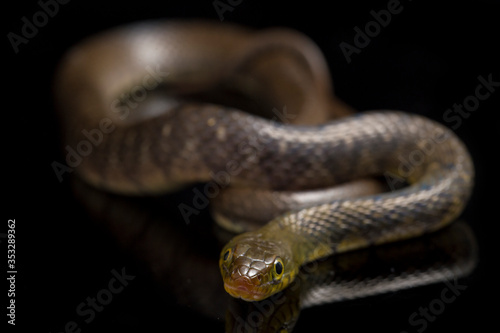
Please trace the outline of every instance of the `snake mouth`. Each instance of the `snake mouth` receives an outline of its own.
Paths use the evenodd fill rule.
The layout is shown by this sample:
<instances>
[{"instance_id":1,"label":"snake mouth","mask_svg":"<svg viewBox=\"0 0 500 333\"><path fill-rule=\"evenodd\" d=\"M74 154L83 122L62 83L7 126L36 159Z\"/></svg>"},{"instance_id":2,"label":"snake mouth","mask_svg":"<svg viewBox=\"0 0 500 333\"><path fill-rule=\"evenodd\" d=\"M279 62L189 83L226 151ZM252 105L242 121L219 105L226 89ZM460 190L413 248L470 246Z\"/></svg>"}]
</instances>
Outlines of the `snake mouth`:
<instances>
[{"instance_id":1,"label":"snake mouth","mask_svg":"<svg viewBox=\"0 0 500 333\"><path fill-rule=\"evenodd\" d=\"M261 288L254 286L248 279L242 278L238 278L240 279L229 281L225 281L224 286L225 290L233 297L242 299L246 301L259 301L264 299L267 297L267 293L263 292Z\"/></svg>"}]
</instances>

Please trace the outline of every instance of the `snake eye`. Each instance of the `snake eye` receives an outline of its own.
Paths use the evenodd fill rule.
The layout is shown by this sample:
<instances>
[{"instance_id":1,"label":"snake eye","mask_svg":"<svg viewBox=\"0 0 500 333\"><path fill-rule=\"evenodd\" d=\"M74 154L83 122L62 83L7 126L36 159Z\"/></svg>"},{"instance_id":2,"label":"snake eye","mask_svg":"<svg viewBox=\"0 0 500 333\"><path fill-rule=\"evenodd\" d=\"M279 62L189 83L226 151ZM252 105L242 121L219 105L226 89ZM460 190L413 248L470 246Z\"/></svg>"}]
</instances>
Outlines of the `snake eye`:
<instances>
[{"instance_id":1,"label":"snake eye","mask_svg":"<svg viewBox=\"0 0 500 333\"><path fill-rule=\"evenodd\" d=\"M281 258L276 258L274 262L273 273L275 279L281 279L282 275L283 277L284 270L284 266L283 262Z\"/></svg>"},{"instance_id":2,"label":"snake eye","mask_svg":"<svg viewBox=\"0 0 500 333\"><path fill-rule=\"evenodd\" d=\"M226 262L230 260L232 256L232 249L228 248L230 249L228 249L224 252L223 259Z\"/></svg>"}]
</instances>

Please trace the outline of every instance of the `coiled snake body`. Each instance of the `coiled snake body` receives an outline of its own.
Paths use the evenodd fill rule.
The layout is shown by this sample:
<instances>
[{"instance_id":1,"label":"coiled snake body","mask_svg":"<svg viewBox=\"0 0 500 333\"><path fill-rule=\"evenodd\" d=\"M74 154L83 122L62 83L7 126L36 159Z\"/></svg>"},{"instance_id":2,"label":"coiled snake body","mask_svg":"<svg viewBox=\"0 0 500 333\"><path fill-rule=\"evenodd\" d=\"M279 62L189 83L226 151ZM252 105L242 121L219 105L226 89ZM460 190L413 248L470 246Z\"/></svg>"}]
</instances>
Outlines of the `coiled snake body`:
<instances>
[{"instance_id":1,"label":"coiled snake body","mask_svg":"<svg viewBox=\"0 0 500 333\"><path fill-rule=\"evenodd\" d=\"M446 128L425 118L396 111L369 111L327 122L332 113L346 115L332 94L326 65L319 51L308 39L297 33L280 29L258 32L204 22L148 22L116 29L85 41L73 49L64 60L56 80L57 98L63 124L66 150L81 153L80 160L66 160L87 181L103 189L130 194L160 193L193 182L212 182L204 194L215 199L215 217L224 225L229 221L273 219L262 227L236 236L221 250L220 267L226 290L232 295L247 300L261 300L285 288L295 277L302 264L335 253L416 236L441 228L461 213L472 188L473 168L468 152L458 138ZM409 183L404 187L373 195L373 184L367 177L387 175L390 182ZM341 192L320 189L344 183ZM276 111L285 116L285 124L275 121Z\"/></svg>"}]
</instances>

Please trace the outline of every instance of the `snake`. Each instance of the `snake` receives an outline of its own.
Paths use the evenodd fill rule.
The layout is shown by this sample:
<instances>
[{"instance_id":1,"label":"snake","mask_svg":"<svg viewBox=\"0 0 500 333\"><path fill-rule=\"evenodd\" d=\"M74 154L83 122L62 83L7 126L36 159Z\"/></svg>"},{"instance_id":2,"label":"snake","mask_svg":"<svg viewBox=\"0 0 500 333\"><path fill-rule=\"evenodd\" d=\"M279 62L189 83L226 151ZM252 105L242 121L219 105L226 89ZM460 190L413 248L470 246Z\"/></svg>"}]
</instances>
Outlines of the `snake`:
<instances>
[{"instance_id":1,"label":"snake","mask_svg":"<svg viewBox=\"0 0 500 333\"><path fill-rule=\"evenodd\" d=\"M126 195L157 195L193 184L205 184L190 201L179 205L179 212L187 221L201 212L207 199L214 199L214 220L239 232L220 251L219 265L225 290L232 296L247 301L263 300L287 288L295 279L304 264L335 254L415 237L438 230L456 219L465 207L473 189L474 167L468 150L455 133L439 123L419 115L397 110L370 110L354 113L334 95L327 63L318 47L307 36L287 28L249 29L234 25L195 20L179 21L140 21L88 37L70 49L62 59L55 77L55 101L60 117L65 163L61 170L75 173L97 188ZM389 185L389 190L380 192L374 182L378 178ZM248 231L245 220L262 223Z\"/></svg>"}]
</instances>

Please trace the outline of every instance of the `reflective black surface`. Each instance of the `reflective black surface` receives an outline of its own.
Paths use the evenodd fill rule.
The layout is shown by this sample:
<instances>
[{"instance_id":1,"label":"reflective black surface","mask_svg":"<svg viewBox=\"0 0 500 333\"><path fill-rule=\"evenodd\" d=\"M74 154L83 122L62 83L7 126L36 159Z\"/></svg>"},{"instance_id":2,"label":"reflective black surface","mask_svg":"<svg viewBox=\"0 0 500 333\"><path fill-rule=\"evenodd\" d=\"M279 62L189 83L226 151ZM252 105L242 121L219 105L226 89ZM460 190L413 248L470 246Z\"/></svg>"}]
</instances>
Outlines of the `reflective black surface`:
<instances>
[{"instance_id":1,"label":"reflective black surface","mask_svg":"<svg viewBox=\"0 0 500 333\"><path fill-rule=\"evenodd\" d=\"M218 268L218 254L222 245L232 236L212 223L209 217L203 221L193 221L187 228L182 218L175 213L178 206L176 195L144 199L105 194L75 179L73 189L75 196L90 215L103 229L111 233L120 246L134 256L153 279L155 284L166 293L173 294L179 304L190 308L212 319L226 318L226 332L279 332L283 329L292 330L298 320L301 310L326 304L362 298L440 282L445 284L445 288L450 290L441 294L434 302L439 308L434 312L441 312L441 307L453 302L467 287L458 283L458 279L469 275L477 265L477 243L472 231L465 221L458 221L441 232L417 239L327 258L304 266L298 278L290 288L261 302L247 302L229 297L223 289ZM421 325L417 315L411 323ZM136 278L126 273L128 283Z\"/></svg>"},{"instance_id":2,"label":"reflective black surface","mask_svg":"<svg viewBox=\"0 0 500 333\"><path fill-rule=\"evenodd\" d=\"M180 219L176 204L193 199L191 190L151 200L138 200L147 208L135 210L136 201L119 208L109 199L94 195L93 202L83 201L69 175L59 182L51 166L52 161L62 160L56 115L53 108L51 84L55 68L65 50L86 36L116 25L149 18L182 18L201 17L218 20L222 2L232 8L223 13L224 21L244 24L253 27L287 26L304 32L317 42L329 62L337 96L357 109L398 109L426 115L453 129L470 148L477 169L476 188L462 219L471 228L478 247L478 260L472 273L458 279L305 309L301 313L293 332L330 331L439 332L457 330L483 331L496 321L494 305L498 297L495 266L498 262L497 201L498 169L493 157L497 152L499 121L498 87L492 82L489 97L461 111L459 105L472 102L482 79L500 82L498 43L498 1L432 3L428 1L400 1L401 12L391 15L391 21L367 42L356 45L356 27L364 30L369 22L393 1L323 5L308 3L244 1L193 1L158 3L150 1L134 2L70 2L51 7L51 15L19 45L16 54L8 36L10 32L22 36L24 21L43 20L41 4L33 0L8 7L6 31L7 77L3 108L4 178L6 182L1 233L6 233L6 219L15 218L17 226L16 328L28 327L47 332L152 331L198 331L225 331L229 299L225 294L213 263L221 243L211 223L208 210L204 210L187 225ZM343 41L358 48L347 60ZM256 312L237 302L236 309L248 314ZM269 312L263 307L250 320L259 321L259 314ZM176 223L159 223L158 216ZM378 266L361 272L372 273L382 266ZM158 200L170 201L164 209ZM2 251L6 254L6 244L2 238ZM438 261L444 258L431 250ZM129 220L146 222L130 225ZM189 241L179 235L189 235Z\"/></svg>"}]
</instances>

